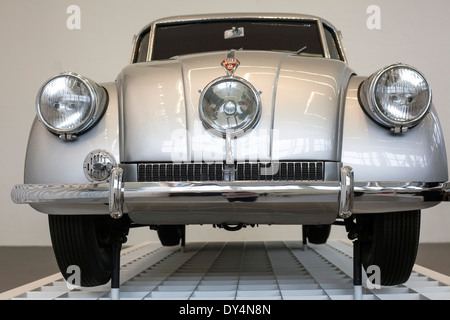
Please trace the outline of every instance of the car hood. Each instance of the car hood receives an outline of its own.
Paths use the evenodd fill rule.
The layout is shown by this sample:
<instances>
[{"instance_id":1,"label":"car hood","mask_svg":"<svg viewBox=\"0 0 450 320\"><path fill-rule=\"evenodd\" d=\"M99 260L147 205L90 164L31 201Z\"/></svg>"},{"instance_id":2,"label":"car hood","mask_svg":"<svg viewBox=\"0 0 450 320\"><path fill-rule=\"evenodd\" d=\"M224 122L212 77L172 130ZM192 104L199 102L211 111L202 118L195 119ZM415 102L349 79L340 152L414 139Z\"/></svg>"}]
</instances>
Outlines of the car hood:
<instances>
[{"instance_id":1,"label":"car hood","mask_svg":"<svg viewBox=\"0 0 450 320\"><path fill-rule=\"evenodd\" d=\"M117 79L120 109L121 162L165 162L224 161L230 153L228 149L232 146L232 154L236 161L305 160L340 161L341 153L342 107L346 84L352 73L345 63L336 60L274 52L236 51L235 58L241 62L234 75L249 81L260 94L261 104L261 116L256 126L227 145L225 138L207 132L199 114L199 101L202 90L213 80L228 75L221 63L228 53L220 52L182 56L171 59L130 65L121 72Z\"/></svg>"}]
</instances>

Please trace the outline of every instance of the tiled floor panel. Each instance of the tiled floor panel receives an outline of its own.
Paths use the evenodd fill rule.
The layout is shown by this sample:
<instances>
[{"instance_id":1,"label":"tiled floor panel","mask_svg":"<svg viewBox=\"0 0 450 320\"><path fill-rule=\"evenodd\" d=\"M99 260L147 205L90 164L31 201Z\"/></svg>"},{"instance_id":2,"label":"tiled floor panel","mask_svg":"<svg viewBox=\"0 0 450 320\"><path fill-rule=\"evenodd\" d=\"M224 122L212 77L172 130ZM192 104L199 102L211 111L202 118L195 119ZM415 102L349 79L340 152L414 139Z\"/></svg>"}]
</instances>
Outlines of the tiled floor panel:
<instances>
[{"instance_id":1,"label":"tiled floor panel","mask_svg":"<svg viewBox=\"0 0 450 320\"><path fill-rule=\"evenodd\" d=\"M188 243L184 250L179 247L162 247L156 243L144 243L122 251L121 283L119 299L148 300L266 300L349 300L354 299L353 276L352 244L344 241L331 241L324 245L310 245L306 248L299 242L283 242L224 242ZM448 277L431 271L434 277L426 276L428 269L417 266L420 272L414 271L406 284L369 290L365 285L365 278L363 274L363 289L362 300L419 300L450 299L450 282ZM9 297L7 292L3 297L16 300L29 299L111 299L110 285L70 290L62 278L38 287L29 289Z\"/></svg>"}]
</instances>

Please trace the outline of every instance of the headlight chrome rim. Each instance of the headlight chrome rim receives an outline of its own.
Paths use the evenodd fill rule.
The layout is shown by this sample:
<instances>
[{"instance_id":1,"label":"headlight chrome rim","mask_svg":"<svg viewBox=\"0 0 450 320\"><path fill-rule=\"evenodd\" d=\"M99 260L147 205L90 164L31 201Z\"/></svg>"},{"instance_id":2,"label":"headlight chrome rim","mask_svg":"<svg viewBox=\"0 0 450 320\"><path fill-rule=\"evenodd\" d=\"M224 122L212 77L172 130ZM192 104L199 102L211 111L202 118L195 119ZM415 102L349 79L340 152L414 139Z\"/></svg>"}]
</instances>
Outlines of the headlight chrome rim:
<instances>
[{"instance_id":1,"label":"headlight chrome rim","mask_svg":"<svg viewBox=\"0 0 450 320\"><path fill-rule=\"evenodd\" d=\"M381 125L393 129L395 132L404 131L419 124L428 113L432 102L432 92L430 84L428 80L423 73L416 68L406 64L400 63L393 64L379 70L362 83L360 90L360 100L362 105L371 118ZM376 94L377 87L382 76L393 69L407 69L417 74L424 82L428 92L428 97L421 112L417 116L412 119L403 121L398 121L387 116L382 110L382 106L379 105L377 101Z\"/></svg>"},{"instance_id":2,"label":"headlight chrome rim","mask_svg":"<svg viewBox=\"0 0 450 320\"><path fill-rule=\"evenodd\" d=\"M224 76L213 80L202 90L199 102L199 112L200 118L205 128L217 135L225 138L227 134L231 134L233 136L239 136L251 129L255 128L255 127L259 121L261 114L261 101L260 94L250 82L240 77L232 76ZM255 110L251 118L248 122L242 121L243 125L233 129L220 128L216 125L211 124L211 120L206 115L204 111L204 101L205 97L214 86L227 81L234 82L245 87L251 95L255 103L254 108ZM230 99L223 103L224 110L223 113L227 115L231 115L234 113L233 109L238 107L235 101Z\"/></svg>"},{"instance_id":3,"label":"headlight chrome rim","mask_svg":"<svg viewBox=\"0 0 450 320\"><path fill-rule=\"evenodd\" d=\"M36 110L38 118L50 132L58 135L62 138L69 137L75 138L76 136L85 132L95 125L102 116L107 106L107 93L105 89L93 81L77 73L71 72L63 72L63 73L53 76L42 85L38 92L36 99ZM43 115L41 101L44 92L49 85L54 81L60 78L73 78L80 82L84 85L88 92L89 98L90 96L89 110L80 124L69 128L65 128L54 125Z\"/></svg>"}]
</instances>

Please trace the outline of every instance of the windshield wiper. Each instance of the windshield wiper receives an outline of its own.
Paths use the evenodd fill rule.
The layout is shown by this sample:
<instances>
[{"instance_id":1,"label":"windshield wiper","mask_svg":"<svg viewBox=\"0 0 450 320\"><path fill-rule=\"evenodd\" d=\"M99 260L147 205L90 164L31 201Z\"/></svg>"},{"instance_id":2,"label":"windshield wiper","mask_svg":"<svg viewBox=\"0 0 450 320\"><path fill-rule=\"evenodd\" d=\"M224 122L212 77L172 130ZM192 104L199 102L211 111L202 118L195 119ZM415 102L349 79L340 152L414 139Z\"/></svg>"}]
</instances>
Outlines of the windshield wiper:
<instances>
[{"instance_id":1,"label":"windshield wiper","mask_svg":"<svg viewBox=\"0 0 450 320\"><path fill-rule=\"evenodd\" d=\"M307 46L305 46L300 49L292 53L294 55L298 55L305 51L307 48Z\"/></svg>"}]
</instances>

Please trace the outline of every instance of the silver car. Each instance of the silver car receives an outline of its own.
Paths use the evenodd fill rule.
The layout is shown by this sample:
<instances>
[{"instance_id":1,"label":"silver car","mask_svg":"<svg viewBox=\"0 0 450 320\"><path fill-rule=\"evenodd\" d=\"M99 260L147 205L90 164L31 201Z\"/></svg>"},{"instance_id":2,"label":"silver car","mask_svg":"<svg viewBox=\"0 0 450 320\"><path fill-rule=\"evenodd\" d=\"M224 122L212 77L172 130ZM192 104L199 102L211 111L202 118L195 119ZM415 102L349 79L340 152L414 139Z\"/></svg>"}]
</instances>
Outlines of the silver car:
<instances>
[{"instance_id":1,"label":"silver car","mask_svg":"<svg viewBox=\"0 0 450 320\"><path fill-rule=\"evenodd\" d=\"M37 93L36 118L31 129L27 152L24 183L13 187L12 198L15 203L27 204L48 215L52 243L60 270L65 276L68 265L80 266L82 287L106 284L111 278L113 263L113 247L121 245L132 227L146 227L155 230L164 246L184 245L186 225L206 224L232 231L260 225L302 225L304 240L318 245L327 242L332 224L345 227L349 237L360 241L363 267L375 265L381 269L381 285L401 284L408 279L415 261L419 238L421 210L448 200L449 189L446 150L429 83L424 74L412 66L401 63L389 65L368 76L359 76L348 65L341 35L333 25L321 18L304 15L234 14L173 17L156 21L143 28L135 38L131 61L112 82L99 84L77 73L65 72L48 79Z\"/></svg>"}]
</instances>

